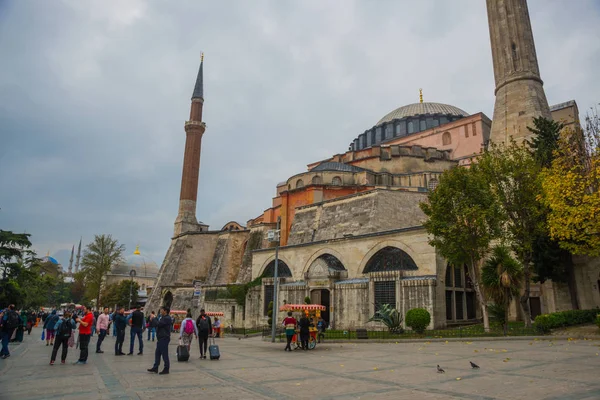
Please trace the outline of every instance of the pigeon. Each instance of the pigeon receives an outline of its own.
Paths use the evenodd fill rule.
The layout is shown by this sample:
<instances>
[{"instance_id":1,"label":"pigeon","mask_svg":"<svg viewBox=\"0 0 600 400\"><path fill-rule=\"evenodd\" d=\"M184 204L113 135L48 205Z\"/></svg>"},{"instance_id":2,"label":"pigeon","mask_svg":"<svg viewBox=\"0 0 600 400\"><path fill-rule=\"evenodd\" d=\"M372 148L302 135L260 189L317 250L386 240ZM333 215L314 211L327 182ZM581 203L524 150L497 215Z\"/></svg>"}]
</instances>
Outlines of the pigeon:
<instances>
[{"instance_id":1,"label":"pigeon","mask_svg":"<svg viewBox=\"0 0 600 400\"><path fill-rule=\"evenodd\" d=\"M470 361L470 364L473 369L480 369L480 367L476 364Z\"/></svg>"},{"instance_id":2,"label":"pigeon","mask_svg":"<svg viewBox=\"0 0 600 400\"><path fill-rule=\"evenodd\" d=\"M445 370L443 369L438 365L437 366L437 372L440 373L445 373Z\"/></svg>"}]
</instances>

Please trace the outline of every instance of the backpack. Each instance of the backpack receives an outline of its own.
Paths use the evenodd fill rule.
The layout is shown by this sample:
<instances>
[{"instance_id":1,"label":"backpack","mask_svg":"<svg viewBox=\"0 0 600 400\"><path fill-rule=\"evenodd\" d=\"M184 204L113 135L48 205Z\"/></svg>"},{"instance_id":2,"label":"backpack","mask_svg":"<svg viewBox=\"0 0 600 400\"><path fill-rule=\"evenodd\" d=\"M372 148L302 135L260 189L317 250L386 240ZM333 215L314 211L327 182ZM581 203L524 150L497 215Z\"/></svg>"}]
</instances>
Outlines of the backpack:
<instances>
[{"instance_id":1,"label":"backpack","mask_svg":"<svg viewBox=\"0 0 600 400\"><path fill-rule=\"evenodd\" d=\"M154 317L151 321L150 323L150 327L153 328L157 328L158 326L158 317Z\"/></svg>"},{"instance_id":2,"label":"backpack","mask_svg":"<svg viewBox=\"0 0 600 400\"><path fill-rule=\"evenodd\" d=\"M207 318L205 317L200 317L198 323L199 332L208 333L209 331L209 323Z\"/></svg>"},{"instance_id":3,"label":"backpack","mask_svg":"<svg viewBox=\"0 0 600 400\"><path fill-rule=\"evenodd\" d=\"M66 319L64 319L60 326L60 328L59 333L61 337L70 337L72 333L72 328L70 320Z\"/></svg>"},{"instance_id":4,"label":"backpack","mask_svg":"<svg viewBox=\"0 0 600 400\"><path fill-rule=\"evenodd\" d=\"M186 322L184 329L184 332L189 335L190 335L195 332L194 327L194 322L190 319L189 318Z\"/></svg>"},{"instance_id":5,"label":"backpack","mask_svg":"<svg viewBox=\"0 0 600 400\"><path fill-rule=\"evenodd\" d=\"M19 316L16 311L12 310L10 310L7 315L6 326L9 329L13 329L18 327L21 323L22 322Z\"/></svg>"}]
</instances>

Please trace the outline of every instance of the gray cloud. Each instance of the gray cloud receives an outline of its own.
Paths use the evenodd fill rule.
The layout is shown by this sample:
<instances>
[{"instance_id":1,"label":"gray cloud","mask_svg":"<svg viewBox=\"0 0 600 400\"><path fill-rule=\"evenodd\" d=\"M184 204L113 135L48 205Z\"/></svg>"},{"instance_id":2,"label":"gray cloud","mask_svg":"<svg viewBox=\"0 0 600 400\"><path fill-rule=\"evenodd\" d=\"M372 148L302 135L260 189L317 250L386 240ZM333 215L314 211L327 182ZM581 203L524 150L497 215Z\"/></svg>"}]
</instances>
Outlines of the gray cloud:
<instances>
[{"instance_id":1,"label":"gray cloud","mask_svg":"<svg viewBox=\"0 0 600 400\"><path fill-rule=\"evenodd\" d=\"M96 233L112 233L132 251L139 241L142 251L160 262L167 248L177 210L184 140L183 123L189 114L189 102L202 50L205 54L205 118L208 128L203 141L197 218L217 229L231 219L244 223L269 207L277 183L305 169L308 163L345 151L351 140L392 109L418 100L418 88L422 86L426 100L453 104L472 113L481 111L492 117L494 87L485 3L472 1L273 1L234 2L74 1L0 1L0 181L0 227L30 233L39 253L71 248L81 234L87 242ZM550 104L576 98L582 110L599 101L600 84L595 73L600 60L600 6L594 1L528 1L542 75Z\"/></svg>"}]
</instances>

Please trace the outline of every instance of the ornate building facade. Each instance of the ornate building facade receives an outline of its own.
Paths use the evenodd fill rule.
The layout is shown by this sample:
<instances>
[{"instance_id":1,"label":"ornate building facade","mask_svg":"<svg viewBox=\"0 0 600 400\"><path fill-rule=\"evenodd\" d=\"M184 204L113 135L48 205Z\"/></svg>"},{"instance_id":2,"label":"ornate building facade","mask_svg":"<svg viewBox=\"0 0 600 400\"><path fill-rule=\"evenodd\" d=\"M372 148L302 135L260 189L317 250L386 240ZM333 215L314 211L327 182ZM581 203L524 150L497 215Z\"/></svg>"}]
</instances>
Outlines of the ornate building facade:
<instances>
[{"instance_id":1,"label":"ornate building facade","mask_svg":"<svg viewBox=\"0 0 600 400\"><path fill-rule=\"evenodd\" d=\"M179 309L224 311L226 323L238 326L259 326L267 323L267 304L273 299L275 253L274 244L267 240L267 231L280 227L278 303L298 303L307 297L328 308L323 317L338 330L365 326L377 308L390 303L403 313L416 306L428 309L432 315L431 328L475 321L480 315L470 278L465 269L450 266L428 242L428 236L422 225L425 217L418 206L436 186L443 170L467 164L483 150L489 141L504 141L509 131L520 137L531 119L540 115L566 120L576 117L576 103L568 102L549 108L541 85L525 0L487 0L497 97L494 122L481 112L470 114L456 106L421 101L397 108L351 141L348 151L308 165L307 169L278 184L271 205L244 226L231 220L216 232L196 221L195 206L200 140L205 128L201 118L204 99L202 62L192 98L190 121L185 124L187 134L180 206L175 232L146 309L155 309L162 304ZM533 287L531 304L535 312L551 312L571 307L566 285L547 283ZM600 305L600 291L589 284L592 275L600 275L600 265L581 259L577 278L582 294L579 303L584 308ZM249 290L244 307L227 298L226 285L257 282L261 283ZM517 46L514 53L499 51L507 47ZM518 28L515 34L509 21L517 22ZM507 115L495 117L500 107Z\"/></svg>"}]
</instances>

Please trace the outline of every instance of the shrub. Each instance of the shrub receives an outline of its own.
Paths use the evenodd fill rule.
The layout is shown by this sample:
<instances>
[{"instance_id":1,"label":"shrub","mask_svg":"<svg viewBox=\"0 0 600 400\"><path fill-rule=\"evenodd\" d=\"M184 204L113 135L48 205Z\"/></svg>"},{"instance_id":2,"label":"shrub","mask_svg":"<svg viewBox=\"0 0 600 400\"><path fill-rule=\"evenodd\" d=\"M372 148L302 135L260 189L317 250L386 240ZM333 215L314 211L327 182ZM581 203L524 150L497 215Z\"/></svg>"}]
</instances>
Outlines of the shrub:
<instances>
[{"instance_id":1,"label":"shrub","mask_svg":"<svg viewBox=\"0 0 600 400\"><path fill-rule=\"evenodd\" d=\"M304 303L307 304L311 304L311 298L307 296L306 296L304 300Z\"/></svg>"},{"instance_id":2,"label":"shrub","mask_svg":"<svg viewBox=\"0 0 600 400\"><path fill-rule=\"evenodd\" d=\"M489 315L491 320L498 323L503 324L505 323L505 309L503 305L499 304L491 303L493 304L488 305L488 309Z\"/></svg>"},{"instance_id":3,"label":"shrub","mask_svg":"<svg viewBox=\"0 0 600 400\"><path fill-rule=\"evenodd\" d=\"M375 314L369 321L376 321L381 322L388 328L389 332L394 333L403 333L404 331L402 327L402 317L398 310L392 307L388 304L383 304L380 308Z\"/></svg>"},{"instance_id":4,"label":"shrub","mask_svg":"<svg viewBox=\"0 0 600 400\"><path fill-rule=\"evenodd\" d=\"M408 311L405 318L407 326L411 327L411 329L420 334L423 333L426 328L429 324L431 320L430 314L427 310L420 308L416 308Z\"/></svg>"},{"instance_id":5,"label":"shrub","mask_svg":"<svg viewBox=\"0 0 600 400\"><path fill-rule=\"evenodd\" d=\"M268 325L271 326L272 326L273 320L272 318L273 314L273 301L271 301L270 303L269 301L267 315L269 317L268 320Z\"/></svg>"},{"instance_id":6,"label":"shrub","mask_svg":"<svg viewBox=\"0 0 600 400\"><path fill-rule=\"evenodd\" d=\"M600 328L600 315L599 313L596 317L596 323L599 328Z\"/></svg>"},{"instance_id":7,"label":"shrub","mask_svg":"<svg viewBox=\"0 0 600 400\"><path fill-rule=\"evenodd\" d=\"M594 309L590 310L572 310L547 314L538 315L535 319L535 326L541 333L547 333L554 329L562 327L570 326L593 322L597 317L598 309Z\"/></svg>"}]
</instances>

